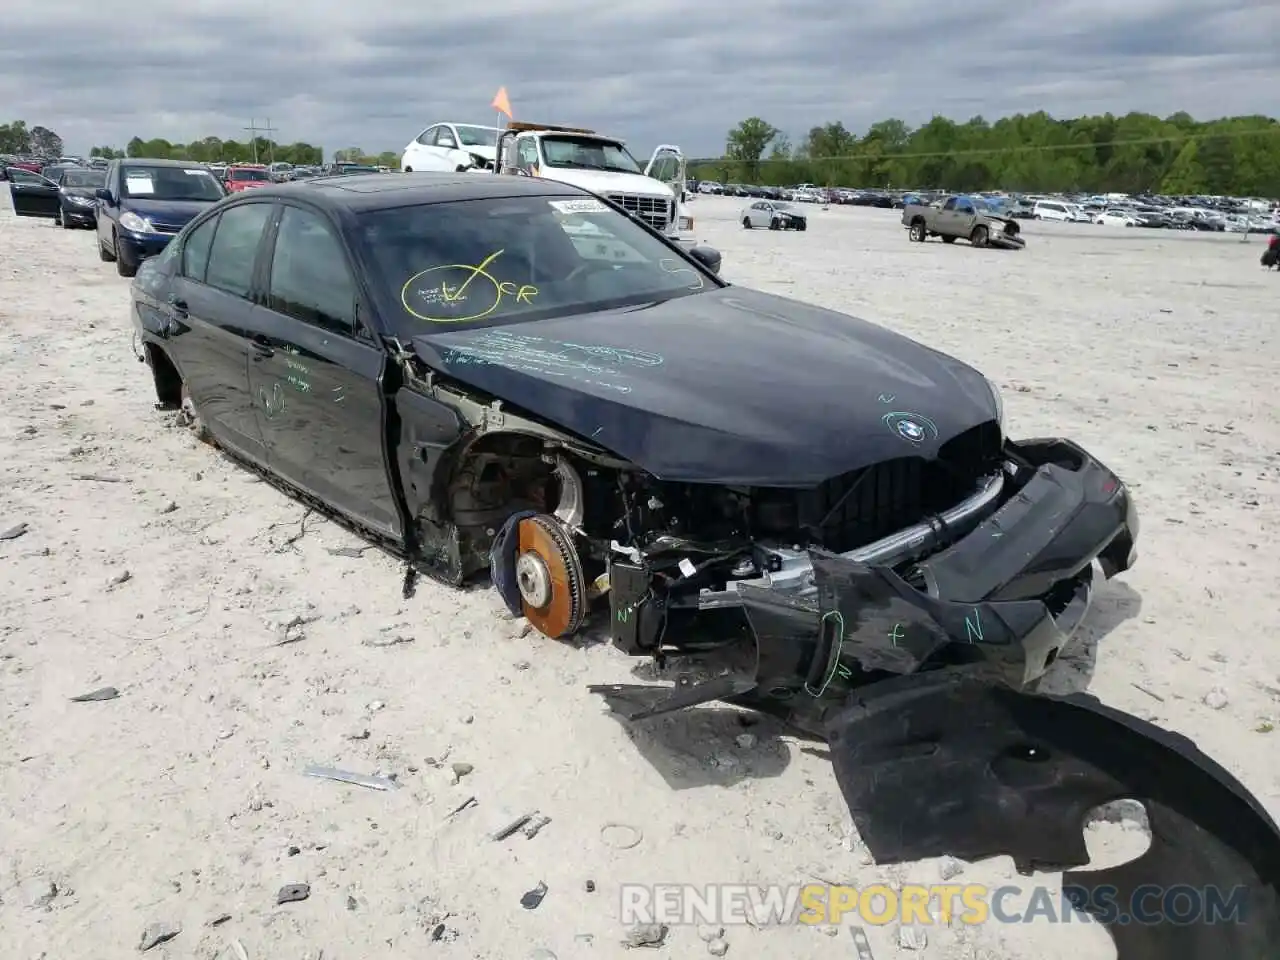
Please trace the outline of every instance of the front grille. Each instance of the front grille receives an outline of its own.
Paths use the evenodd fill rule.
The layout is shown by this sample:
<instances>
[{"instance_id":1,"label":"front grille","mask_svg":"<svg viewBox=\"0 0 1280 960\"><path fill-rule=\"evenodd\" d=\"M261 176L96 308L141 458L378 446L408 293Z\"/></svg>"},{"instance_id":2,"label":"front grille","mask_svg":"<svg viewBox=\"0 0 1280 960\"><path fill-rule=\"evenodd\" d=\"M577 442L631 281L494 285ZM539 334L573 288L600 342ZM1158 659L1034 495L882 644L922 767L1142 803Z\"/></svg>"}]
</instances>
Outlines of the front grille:
<instances>
[{"instance_id":1,"label":"front grille","mask_svg":"<svg viewBox=\"0 0 1280 960\"><path fill-rule=\"evenodd\" d=\"M628 212L636 215L658 231L665 232L674 217L674 202L667 199L629 194L609 194L607 198Z\"/></svg>"},{"instance_id":2,"label":"front grille","mask_svg":"<svg viewBox=\"0 0 1280 960\"><path fill-rule=\"evenodd\" d=\"M803 542L835 552L849 551L881 539L952 506L973 493L980 478L997 470L1003 441L998 423L992 422L966 431L944 445L937 460L906 457L878 463L828 480L811 489L796 491L762 491L756 502L758 532L778 536L790 533Z\"/></svg>"},{"instance_id":3,"label":"front grille","mask_svg":"<svg viewBox=\"0 0 1280 960\"><path fill-rule=\"evenodd\" d=\"M177 235L182 229L182 225L176 225L156 223L153 220L152 225L157 233L171 235Z\"/></svg>"}]
</instances>

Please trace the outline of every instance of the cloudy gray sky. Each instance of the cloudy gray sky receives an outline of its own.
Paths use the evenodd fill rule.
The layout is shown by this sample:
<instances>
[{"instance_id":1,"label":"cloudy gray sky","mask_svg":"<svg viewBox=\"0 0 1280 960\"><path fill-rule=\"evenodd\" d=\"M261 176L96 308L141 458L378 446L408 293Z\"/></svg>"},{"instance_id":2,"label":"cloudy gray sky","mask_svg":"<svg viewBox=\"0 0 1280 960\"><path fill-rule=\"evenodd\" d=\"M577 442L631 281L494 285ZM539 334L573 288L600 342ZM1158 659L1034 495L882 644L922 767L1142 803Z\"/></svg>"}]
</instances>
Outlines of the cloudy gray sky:
<instances>
[{"instance_id":1,"label":"cloudy gray sky","mask_svg":"<svg viewBox=\"0 0 1280 960\"><path fill-rule=\"evenodd\" d=\"M508 87L516 119L585 125L628 138L637 153L659 142L676 142L694 156L718 155L729 127L755 113L798 138L813 124L839 119L859 133L876 120L895 115L917 125L936 113L960 119L1042 109L1064 116L1106 111L1189 112L1197 118L1276 111L1280 58L1280 3L1275 0L851 0L622 0L491 0L458 4L391 0L127 0L45 0L11 4L0 18L0 114L53 128L74 151L103 143L121 146L134 135L184 141L208 135L242 138L251 118L272 120L278 139L371 150L399 149L426 126L440 120L492 122L490 103L499 85Z\"/></svg>"}]
</instances>

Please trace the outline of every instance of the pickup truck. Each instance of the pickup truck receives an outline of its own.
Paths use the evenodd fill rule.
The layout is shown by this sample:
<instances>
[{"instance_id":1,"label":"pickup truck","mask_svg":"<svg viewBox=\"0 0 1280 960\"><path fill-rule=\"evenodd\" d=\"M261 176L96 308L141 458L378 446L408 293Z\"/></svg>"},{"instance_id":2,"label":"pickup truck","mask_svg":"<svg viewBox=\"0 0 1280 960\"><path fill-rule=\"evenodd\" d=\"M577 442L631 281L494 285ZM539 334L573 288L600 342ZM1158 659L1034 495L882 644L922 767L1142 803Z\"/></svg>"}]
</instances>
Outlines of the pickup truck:
<instances>
[{"instance_id":1,"label":"pickup truck","mask_svg":"<svg viewBox=\"0 0 1280 960\"><path fill-rule=\"evenodd\" d=\"M994 246L1009 249L1021 249L1026 245L1019 226L1014 218L993 213L981 199L964 196L951 196L942 203L926 205L912 204L903 208L902 225L908 228L911 241L922 242L933 236L941 237L944 243L952 243L959 237L978 247Z\"/></svg>"}]
</instances>

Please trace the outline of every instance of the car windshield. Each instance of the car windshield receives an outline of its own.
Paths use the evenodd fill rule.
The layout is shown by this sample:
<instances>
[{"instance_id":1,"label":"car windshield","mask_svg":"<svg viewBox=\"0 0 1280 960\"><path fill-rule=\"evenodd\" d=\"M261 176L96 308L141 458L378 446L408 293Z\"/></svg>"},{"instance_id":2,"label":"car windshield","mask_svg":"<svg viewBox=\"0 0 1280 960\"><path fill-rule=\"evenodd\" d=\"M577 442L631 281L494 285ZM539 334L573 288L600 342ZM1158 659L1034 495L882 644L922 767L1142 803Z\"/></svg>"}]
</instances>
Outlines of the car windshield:
<instances>
[{"instance_id":1,"label":"car windshield","mask_svg":"<svg viewBox=\"0 0 1280 960\"><path fill-rule=\"evenodd\" d=\"M242 168L230 170L230 179L237 181L250 181L255 182L268 181L270 178L266 170L258 169L248 169Z\"/></svg>"},{"instance_id":2,"label":"car windshield","mask_svg":"<svg viewBox=\"0 0 1280 960\"><path fill-rule=\"evenodd\" d=\"M63 187L76 188L98 188L105 185L105 171L101 170L86 169L82 170L69 170L64 173L61 182Z\"/></svg>"},{"instance_id":3,"label":"car windshield","mask_svg":"<svg viewBox=\"0 0 1280 960\"><path fill-rule=\"evenodd\" d=\"M375 268L394 336L405 338L460 326L483 327L650 304L688 296L719 286L711 276L624 215L591 197L540 196L457 201L380 210L360 215L357 239Z\"/></svg>"},{"instance_id":4,"label":"car windshield","mask_svg":"<svg viewBox=\"0 0 1280 960\"><path fill-rule=\"evenodd\" d=\"M559 135L544 135L542 139L543 157L547 166L566 168L593 169L631 173L641 173L642 169L639 164L622 145L585 136Z\"/></svg>"},{"instance_id":5,"label":"car windshield","mask_svg":"<svg viewBox=\"0 0 1280 960\"><path fill-rule=\"evenodd\" d=\"M125 197L166 201L216 201L225 195L222 187L208 170L200 167L129 165L122 169Z\"/></svg>"},{"instance_id":6,"label":"car windshield","mask_svg":"<svg viewBox=\"0 0 1280 960\"><path fill-rule=\"evenodd\" d=\"M475 126L459 125L455 127L462 146L496 146L498 132L497 128L491 128Z\"/></svg>"}]
</instances>

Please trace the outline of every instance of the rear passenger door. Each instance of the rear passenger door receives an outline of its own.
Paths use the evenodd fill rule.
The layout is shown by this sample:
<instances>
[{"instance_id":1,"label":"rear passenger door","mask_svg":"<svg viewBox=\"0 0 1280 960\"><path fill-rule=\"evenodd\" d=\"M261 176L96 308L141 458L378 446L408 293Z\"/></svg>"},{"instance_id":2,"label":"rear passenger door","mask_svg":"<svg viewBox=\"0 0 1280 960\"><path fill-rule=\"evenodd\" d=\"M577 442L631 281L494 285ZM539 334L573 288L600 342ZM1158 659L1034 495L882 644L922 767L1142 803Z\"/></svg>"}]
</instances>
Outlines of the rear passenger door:
<instances>
[{"instance_id":1,"label":"rear passenger door","mask_svg":"<svg viewBox=\"0 0 1280 960\"><path fill-rule=\"evenodd\" d=\"M270 257L264 276L264 306L254 314L249 378L258 420L272 470L363 525L397 539L403 534L384 455L384 418L380 383L387 354L360 318L360 294L353 263L335 227L323 213L307 206L280 206L272 234Z\"/></svg>"},{"instance_id":2,"label":"rear passenger door","mask_svg":"<svg viewBox=\"0 0 1280 960\"><path fill-rule=\"evenodd\" d=\"M249 335L253 313L259 309L253 302L259 252L274 205L270 202L235 204L198 224L185 238L169 308L175 362L195 405L217 441L263 464L267 461L250 398L248 379Z\"/></svg>"}]
</instances>

